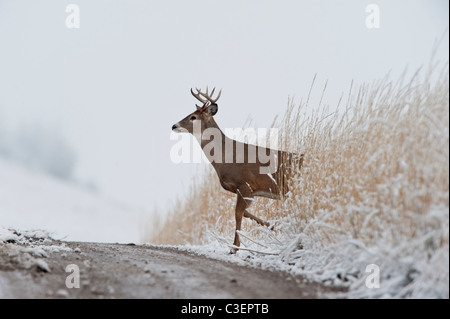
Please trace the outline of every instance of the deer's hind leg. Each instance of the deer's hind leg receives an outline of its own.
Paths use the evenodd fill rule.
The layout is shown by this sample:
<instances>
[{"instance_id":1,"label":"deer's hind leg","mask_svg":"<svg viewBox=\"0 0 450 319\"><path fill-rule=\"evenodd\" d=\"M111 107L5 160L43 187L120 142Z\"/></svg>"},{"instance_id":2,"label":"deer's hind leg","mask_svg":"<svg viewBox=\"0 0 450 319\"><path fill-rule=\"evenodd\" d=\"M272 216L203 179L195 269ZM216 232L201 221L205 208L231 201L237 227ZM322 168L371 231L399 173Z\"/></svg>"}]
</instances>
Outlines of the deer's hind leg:
<instances>
[{"instance_id":1,"label":"deer's hind leg","mask_svg":"<svg viewBox=\"0 0 450 319\"><path fill-rule=\"evenodd\" d=\"M253 220L258 223L258 224L263 226L270 227L270 223L267 222L257 217L246 211L244 213L244 217L249 218Z\"/></svg>"}]
</instances>

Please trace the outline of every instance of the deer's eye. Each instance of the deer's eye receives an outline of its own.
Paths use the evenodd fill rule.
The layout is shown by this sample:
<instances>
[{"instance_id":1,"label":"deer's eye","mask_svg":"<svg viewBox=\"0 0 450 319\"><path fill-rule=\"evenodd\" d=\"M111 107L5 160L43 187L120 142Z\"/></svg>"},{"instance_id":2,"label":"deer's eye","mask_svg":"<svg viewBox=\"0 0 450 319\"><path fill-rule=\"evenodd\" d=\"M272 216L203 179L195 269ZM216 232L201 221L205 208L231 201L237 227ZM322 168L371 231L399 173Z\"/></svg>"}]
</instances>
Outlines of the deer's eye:
<instances>
[{"instance_id":1,"label":"deer's eye","mask_svg":"<svg viewBox=\"0 0 450 319\"><path fill-rule=\"evenodd\" d=\"M193 121L197 119L197 117L195 116L191 116L190 120Z\"/></svg>"}]
</instances>

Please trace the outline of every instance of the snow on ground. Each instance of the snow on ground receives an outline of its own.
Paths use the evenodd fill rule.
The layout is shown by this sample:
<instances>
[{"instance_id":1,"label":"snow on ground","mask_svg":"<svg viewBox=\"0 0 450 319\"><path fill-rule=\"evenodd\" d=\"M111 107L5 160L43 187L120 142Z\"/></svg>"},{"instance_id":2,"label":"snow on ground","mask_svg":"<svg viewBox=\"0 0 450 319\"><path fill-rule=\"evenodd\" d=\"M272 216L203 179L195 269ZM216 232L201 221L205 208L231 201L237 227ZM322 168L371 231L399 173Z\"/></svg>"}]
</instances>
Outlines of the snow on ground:
<instances>
[{"instance_id":1,"label":"snow on ground","mask_svg":"<svg viewBox=\"0 0 450 319\"><path fill-rule=\"evenodd\" d=\"M139 241L139 217L138 212L125 206L103 198L87 190L43 174L30 170L7 161L0 158L0 239L5 236L14 236L1 230L1 227L16 229L42 229L52 234L56 238L74 241L114 242L126 243Z\"/></svg>"},{"instance_id":2,"label":"snow on ground","mask_svg":"<svg viewBox=\"0 0 450 319\"><path fill-rule=\"evenodd\" d=\"M10 292L10 288L8 276L5 276L5 270L16 270L20 269L30 271L35 271L47 273L51 273L53 271L46 260L54 253L64 254L73 250L60 242L55 242L48 232L42 231L19 231L0 227L0 299L11 297ZM29 283L29 278L25 274L15 273L18 277L14 280L22 280ZM14 281L14 285L22 285L23 282Z\"/></svg>"},{"instance_id":3,"label":"snow on ground","mask_svg":"<svg viewBox=\"0 0 450 319\"><path fill-rule=\"evenodd\" d=\"M0 243L3 248L3 254L6 250L7 256L18 256L17 260L18 262L18 267L27 269L33 266L36 266L46 272L51 272L47 264L42 258L48 258L50 253L57 253L71 251L71 249L62 244L53 245L53 240L48 233L41 231L36 232L12 230L13 229L0 228Z\"/></svg>"},{"instance_id":4,"label":"snow on ground","mask_svg":"<svg viewBox=\"0 0 450 319\"><path fill-rule=\"evenodd\" d=\"M211 239L208 244L197 246L174 246L181 250L187 250L216 259L268 269L284 270L329 285L348 287L349 293L336 297L373 298L410 297L449 298L449 265L448 242L444 246L439 242L440 238L448 238L448 207L437 207L423 218L423 223L442 225L416 241L394 246L380 242L368 248L362 241L351 238L340 238L334 246L323 248L305 234L279 236L263 227L254 227L250 233L241 232L242 247L236 255L228 255L232 238L223 238L212 230L208 230ZM139 242L139 218L135 211L107 200L80 188L10 163L0 159L0 240L8 254L17 255L23 268L37 267L43 271L51 271L45 261L49 254L70 249L62 245L52 245L52 237L75 241L114 242ZM379 272L379 288L368 288L376 282L373 276L376 271L369 265L377 265ZM266 237L254 236L253 232L264 232Z\"/></svg>"},{"instance_id":5,"label":"snow on ground","mask_svg":"<svg viewBox=\"0 0 450 319\"><path fill-rule=\"evenodd\" d=\"M255 227L249 232L241 232L241 248L236 255L229 255L232 238L224 238L209 230L210 240L208 244L199 245L168 246L225 261L249 265L260 268L286 271L296 275L302 275L312 281L327 285L348 288L348 292L336 293L327 297L350 298L449 298L449 257L448 244L441 245L441 237L448 237L449 226L448 221L448 207L438 207L431 210L429 214L423 217L423 223L437 223L442 226L413 241L402 243L396 246L381 241L369 247L361 241L353 238L339 238L334 245L323 247L305 234L281 236L271 232L264 227ZM267 234L266 238L255 239L255 231Z\"/></svg>"}]
</instances>

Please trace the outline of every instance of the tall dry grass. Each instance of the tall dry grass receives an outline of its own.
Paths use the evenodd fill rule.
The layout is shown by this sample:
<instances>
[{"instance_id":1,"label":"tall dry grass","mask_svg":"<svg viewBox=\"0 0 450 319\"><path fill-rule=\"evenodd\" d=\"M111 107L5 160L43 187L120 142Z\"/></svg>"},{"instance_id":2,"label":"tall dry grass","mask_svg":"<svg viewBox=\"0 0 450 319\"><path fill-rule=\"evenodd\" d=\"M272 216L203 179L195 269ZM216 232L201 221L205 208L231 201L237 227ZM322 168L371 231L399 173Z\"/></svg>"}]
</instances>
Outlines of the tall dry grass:
<instances>
[{"instance_id":1,"label":"tall dry grass","mask_svg":"<svg viewBox=\"0 0 450 319\"><path fill-rule=\"evenodd\" d=\"M371 84L356 85L340 100L334 110L324 104L310 105L309 98L297 105L291 100L283 119L275 124L281 131L280 145L282 149L305 154L303 167L289 182L291 191L282 202L257 198L251 209L252 213L277 225L273 236L304 234L319 247L334 244L343 238L359 240L369 246L377 242L390 247L395 247L428 236L421 248L432 251L446 246L448 256L448 215L433 217L433 211L449 207L449 87L448 63L438 68L434 66L417 72L407 80L405 75L395 82L386 77ZM235 196L221 188L217 177L212 169L208 168L202 177L193 182L187 197L178 200L161 222L151 222L142 241L158 244L204 244L219 237L232 244L235 224L234 217ZM244 218L243 231L262 228ZM253 232L252 236L257 239L264 235Z\"/></svg>"}]
</instances>

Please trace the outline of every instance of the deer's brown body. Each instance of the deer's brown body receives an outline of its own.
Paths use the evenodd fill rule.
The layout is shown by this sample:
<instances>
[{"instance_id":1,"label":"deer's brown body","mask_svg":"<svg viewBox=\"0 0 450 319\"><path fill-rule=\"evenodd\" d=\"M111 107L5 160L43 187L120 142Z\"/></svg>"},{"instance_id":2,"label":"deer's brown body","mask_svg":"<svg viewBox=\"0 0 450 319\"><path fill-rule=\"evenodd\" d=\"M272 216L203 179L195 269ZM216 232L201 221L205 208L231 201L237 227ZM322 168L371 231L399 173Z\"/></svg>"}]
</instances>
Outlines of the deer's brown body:
<instances>
[{"instance_id":1,"label":"deer's brown body","mask_svg":"<svg viewBox=\"0 0 450 319\"><path fill-rule=\"evenodd\" d=\"M200 144L206 156L213 166L224 189L237 194L237 200L235 214L237 232L241 229L242 217L247 217L264 226L270 226L270 224L251 214L247 210L255 196L259 196L274 199L279 199L288 192L286 179L292 167L301 167L303 156L295 154L244 143L228 138L219 128L213 117L216 113L218 108L216 102L220 96L220 91L216 99L212 99L213 92L209 95L208 90L204 93L197 89L197 95L191 90L192 94L203 103L203 107L197 106L197 110L173 126L173 130L179 132L187 132L193 134ZM233 252L240 246L239 236L236 231ZM214 132L214 137L209 136L204 132ZM198 131L195 130L197 124Z\"/></svg>"}]
</instances>

